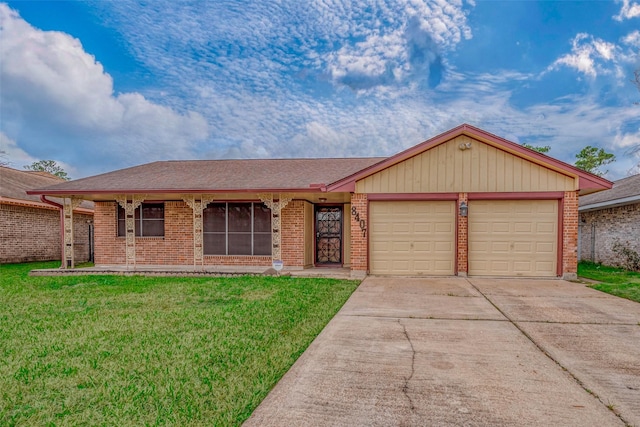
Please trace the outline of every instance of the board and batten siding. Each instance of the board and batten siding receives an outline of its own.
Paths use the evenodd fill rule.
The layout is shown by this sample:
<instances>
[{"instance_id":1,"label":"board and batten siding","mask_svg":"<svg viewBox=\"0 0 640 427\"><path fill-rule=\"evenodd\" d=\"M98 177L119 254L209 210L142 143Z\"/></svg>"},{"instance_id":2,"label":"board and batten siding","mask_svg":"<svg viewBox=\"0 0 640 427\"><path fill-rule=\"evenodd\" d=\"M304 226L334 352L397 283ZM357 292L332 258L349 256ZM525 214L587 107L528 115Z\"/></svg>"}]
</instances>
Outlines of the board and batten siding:
<instances>
[{"instance_id":1,"label":"board and batten siding","mask_svg":"<svg viewBox=\"0 0 640 427\"><path fill-rule=\"evenodd\" d=\"M449 192L524 192L547 191L572 191L576 189L576 180L572 177L564 175L467 136L463 135L441 144L399 163L356 182L356 193L426 193ZM461 151L460 144L471 144L470 148Z\"/></svg>"}]
</instances>

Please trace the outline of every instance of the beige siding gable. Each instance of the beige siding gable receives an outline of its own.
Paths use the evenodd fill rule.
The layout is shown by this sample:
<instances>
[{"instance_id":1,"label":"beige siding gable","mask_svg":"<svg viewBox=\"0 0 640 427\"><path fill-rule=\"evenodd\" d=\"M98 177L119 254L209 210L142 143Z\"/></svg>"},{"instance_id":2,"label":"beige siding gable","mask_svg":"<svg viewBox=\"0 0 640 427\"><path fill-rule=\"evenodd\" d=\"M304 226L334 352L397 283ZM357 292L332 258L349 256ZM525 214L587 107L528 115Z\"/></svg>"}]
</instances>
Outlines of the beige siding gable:
<instances>
[{"instance_id":1,"label":"beige siding gable","mask_svg":"<svg viewBox=\"0 0 640 427\"><path fill-rule=\"evenodd\" d=\"M576 179L565 175L477 140L463 134L451 140L445 142L406 160L360 180L356 184L356 193L402 193L475 192L527 192L550 191L572 191L576 189ZM471 148L461 150L460 145L471 143Z\"/></svg>"}]
</instances>

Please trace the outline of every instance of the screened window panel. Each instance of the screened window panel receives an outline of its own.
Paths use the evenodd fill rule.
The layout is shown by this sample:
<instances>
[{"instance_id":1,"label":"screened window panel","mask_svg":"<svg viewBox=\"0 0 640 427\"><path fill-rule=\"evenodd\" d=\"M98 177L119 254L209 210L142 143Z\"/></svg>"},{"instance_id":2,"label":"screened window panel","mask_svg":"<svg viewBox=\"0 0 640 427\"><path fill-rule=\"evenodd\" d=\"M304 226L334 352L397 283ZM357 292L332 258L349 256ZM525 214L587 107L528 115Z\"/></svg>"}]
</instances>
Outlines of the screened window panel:
<instances>
[{"instance_id":1,"label":"screened window panel","mask_svg":"<svg viewBox=\"0 0 640 427\"><path fill-rule=\"evenodd\" d=\"M226 233L205 233L203 237L204 253L208 255L226 255Z\"/></svg>"},{"instance_id":2,"label":"screened window panel","mask_svg":"<svg viewBox=\"0 0 640 427\"><path fill-rule=\"evenodd\" d=\"M272 239L270 233L261 233L259 234L254 234L254 255L271 255L271 247Z\"/></svg>"},{"instance_id":3,"label":"screened window panel","mask_svg":"<svg viewBox=\"0 0 640 427\"><path fill-rule=\"evenodd\" d=\"M252 232L251 215L251 204L245 203L228 203L228 222L229 232Z\"/></svg>"},{"instance_id":4,"label":"screened window panel","mask_svg":"<svg viewBox=\"0 0 640 427\"><path fill-rule=\"evenodd\" d=\"M142 220L142 236L164 236L164 220Z\"/></svg>"},{"instance_id":5,"label":"screened window panel","mask_svg":"<svg viewBox=\"0 0 640 427\"><path fill-rule=\"evenodd\" d=\"M226 233L226 203L212 203L204 210L203 215L203 226L205 232L219 232Z\"/></svg>"},{"instance_id":6,"label":"screened window panel","mask_svg":"<svg viewBox=\"0 0 640 427\"><path fill-rule=\"evenodd\" d=\"M252 235L249 233L241 233L243 234L229 232L228 237L228 255L252 255Z\"/></svg>"},{"instance_id":7,"label":"screened window panel","mask_svg":"<svg viewBox=\"0 0 640 427\"><path fill-rule=\"evenodd\" d=\"M265 206L261 204L255 203L254 206L254 232L271 232L271 213L270 209Z\"/></svg>"},{"instance_id":8,"label":"screened window panel","mask_svg":"<svg viewBox=\"0 0 640 427\"><path fill-rule=\"evenodd\" d=\"M204 255L271 255L271 211L260 203L247 203L234 202L230 203L210 203L203 212L204 234Z\"/></svg>"}]
</instances>

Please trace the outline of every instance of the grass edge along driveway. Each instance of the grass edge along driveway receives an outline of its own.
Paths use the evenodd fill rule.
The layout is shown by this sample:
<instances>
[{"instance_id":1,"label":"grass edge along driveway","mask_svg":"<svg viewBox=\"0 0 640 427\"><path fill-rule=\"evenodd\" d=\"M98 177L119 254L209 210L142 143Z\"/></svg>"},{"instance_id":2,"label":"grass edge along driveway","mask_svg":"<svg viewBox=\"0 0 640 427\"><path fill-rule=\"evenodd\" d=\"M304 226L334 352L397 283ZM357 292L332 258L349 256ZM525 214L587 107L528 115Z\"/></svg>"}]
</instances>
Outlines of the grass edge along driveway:
<instances>
[{"instance_id":1,"label":"grass edge along driveway","mask_svg":"<svg viewBox=\"0 0 640 427\"><path fill-rule=\"evenodd\" d=\"M195 278L120 276L28 277L28 270L36 268L55 268L59 263L34 263L28 264L0 265L0 425L239 425L246 419L345 302L358 285L358 281L281 277Z\"/></svg>"},{"instance_id":2,"label":"grass edge along driveway","mask_svg":"<svg viewBox=\"0 0 640 427\"><path fill-rule=\"evenodd\" d=\"M578 266L578 276L599 282L588 286L594 289L637 302L640 302L640 272L634 272L615 267L611 267L585 261L581 261Z\"/></svg>"}]
</instances>

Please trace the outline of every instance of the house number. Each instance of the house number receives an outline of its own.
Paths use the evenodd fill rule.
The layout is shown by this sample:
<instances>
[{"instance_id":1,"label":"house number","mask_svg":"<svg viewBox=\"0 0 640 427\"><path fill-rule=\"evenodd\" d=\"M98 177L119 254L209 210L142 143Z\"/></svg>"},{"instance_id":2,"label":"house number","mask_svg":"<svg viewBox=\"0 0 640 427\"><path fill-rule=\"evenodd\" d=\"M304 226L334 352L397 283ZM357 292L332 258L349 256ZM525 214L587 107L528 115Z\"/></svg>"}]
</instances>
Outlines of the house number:
<instances>
[{"instance_id":1,"label":"house number","mask_svg":"<svg viewBox=\"0 0 640 427\"><path fill-rule=\"evenodd\" d=\"M354 216L356 221L359 223L360 228L362 232L362 236L366 238L366 231L367 231L365 219L361 219L357 210L355 206L352 206L351 211L352 216Z\"/></svg>"}]
</instances>

